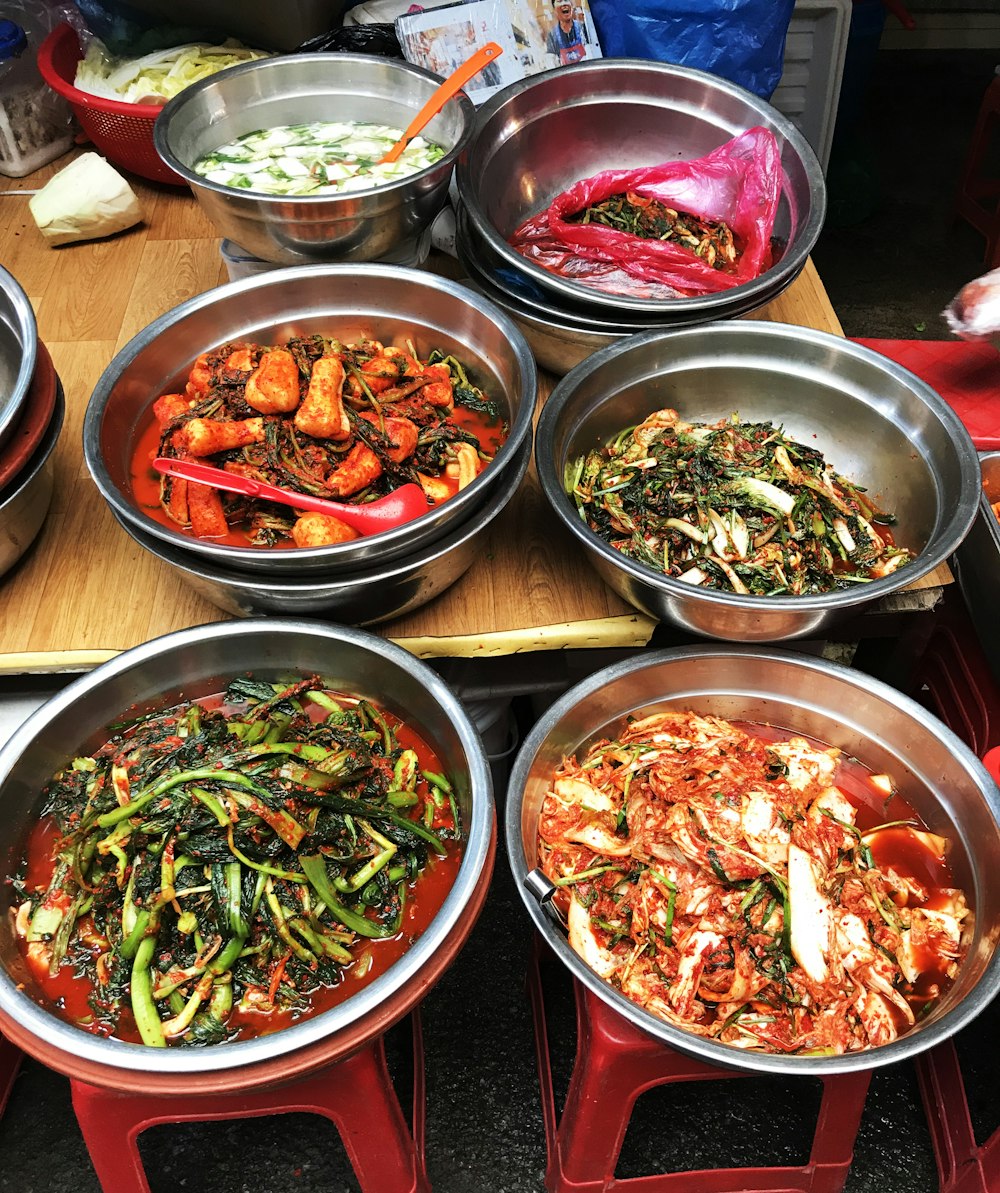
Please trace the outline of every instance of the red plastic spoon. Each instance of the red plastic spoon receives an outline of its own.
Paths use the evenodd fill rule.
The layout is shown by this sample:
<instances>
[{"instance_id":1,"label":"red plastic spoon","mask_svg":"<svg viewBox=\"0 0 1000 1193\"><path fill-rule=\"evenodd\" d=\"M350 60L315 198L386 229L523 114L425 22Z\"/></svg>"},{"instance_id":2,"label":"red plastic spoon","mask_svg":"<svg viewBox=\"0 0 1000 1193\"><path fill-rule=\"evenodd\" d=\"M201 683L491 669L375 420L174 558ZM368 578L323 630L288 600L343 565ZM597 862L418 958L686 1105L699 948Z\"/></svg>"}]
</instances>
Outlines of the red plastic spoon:
<instances>
[{"instance_id":1,"label":"red plastic spoon","mask_svg":"<svg viewBox=\"0 0 1000 1193\"><path fill-rule=\"evenodd\" d=\"M162 457L153 459L153 466L157 471L221 489L277 502L298 508L330 514L363 534L373 534L389 530L413 520L428 511L429 504L423 490L418 484L409 483L372 502L361 504L344 504L282 488L205 464Z\"/></svg>"}]
</instances>

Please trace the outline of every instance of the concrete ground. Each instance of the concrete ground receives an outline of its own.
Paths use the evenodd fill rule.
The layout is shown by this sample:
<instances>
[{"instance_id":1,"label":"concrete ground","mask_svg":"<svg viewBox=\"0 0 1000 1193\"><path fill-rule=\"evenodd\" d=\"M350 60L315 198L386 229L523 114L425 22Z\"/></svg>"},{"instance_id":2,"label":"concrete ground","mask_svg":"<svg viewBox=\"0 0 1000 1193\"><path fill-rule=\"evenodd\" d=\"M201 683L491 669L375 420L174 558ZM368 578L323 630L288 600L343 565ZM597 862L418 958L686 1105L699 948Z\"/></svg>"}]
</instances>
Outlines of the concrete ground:
<instances>
[{"instance_id":1,"label":"concrete ground","mask_svg":"<svg viewBox=\"0 0 1000 1193\"><path fill-rule=\"evenodd\" d=\"M981 237L950 219L949 203L978 104L996 64L988 54L899 53L878 58L862 122L839 142L830 172L831 219L814 256L848 336L948 339L939 313L960 286L983 271ZM546 1157L529 1010L524 987L531 932L501 844L488 904L463 953L423 1004L427 1091L427 1155L431 1180L438 1193L534 1193L541 1188ZM815 1090L793 1081L748 1079L653 1091L638 1102L618 1168L618 1177L708 1165L799 1163L817 1100ZM343 1193L356 1188L335 1129L321 1118L296 1114L255 1120L159 1127L142 1137L151 1193ZM71 1108L67 1080L27 1060L0 1124L0 1192L11 1193L101 1193ZM933 1158L912 1064L875 1072L846 1193L932 1193L937 1187ZM991 1078L998 1014L991 1008L958 1042L970 1073L973 1119L982 1136L1000 1123L1000 1097ZM555 973L547 980L557 1099L565 1092L572 1057L573 1017L565 980ZM406 1032L396 1028L389 1036L390 1063L406 1088ZM530 722L530 710L517 705L522 729Z\"/></svg>"}]
</instances>

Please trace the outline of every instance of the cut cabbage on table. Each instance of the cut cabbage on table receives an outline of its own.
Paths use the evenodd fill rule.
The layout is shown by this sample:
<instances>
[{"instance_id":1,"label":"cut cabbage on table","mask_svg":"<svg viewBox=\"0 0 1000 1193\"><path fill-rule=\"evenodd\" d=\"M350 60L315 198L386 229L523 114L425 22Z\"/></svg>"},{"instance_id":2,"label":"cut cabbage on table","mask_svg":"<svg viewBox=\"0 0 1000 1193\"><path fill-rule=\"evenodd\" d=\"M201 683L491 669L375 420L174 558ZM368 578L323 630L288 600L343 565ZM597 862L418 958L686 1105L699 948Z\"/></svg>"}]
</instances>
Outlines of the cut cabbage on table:
<instances>
[{"instance_id":1,"label":"cut cabbage on table","mask_svg":"<svg viewBox=\"0 0 1000 1193\"><path fill-rule=\"evenodd\" d=\"M112 166L96 153L88 152L78 157L52 177L29 201L29 210L43 237L53 246L108 236L132 227L143 219L142 212L136 195L125 179Z\"/></svg>"},{"instance_id":2,"label":"cut cabbage on table","mask_svg":"<svg viewBox=\"0 0 1000 1193\"><path fill-rule=\"evenodd\" d=\"M193 43L155 52L136 58L114 57L99 38L92 38L77 68L74 84L81 91L121 102L149 104L164 104L189 85L233 65L273 55L266 51L249 48L233 38L217 45Z\"/></svg>"}]
</instances>

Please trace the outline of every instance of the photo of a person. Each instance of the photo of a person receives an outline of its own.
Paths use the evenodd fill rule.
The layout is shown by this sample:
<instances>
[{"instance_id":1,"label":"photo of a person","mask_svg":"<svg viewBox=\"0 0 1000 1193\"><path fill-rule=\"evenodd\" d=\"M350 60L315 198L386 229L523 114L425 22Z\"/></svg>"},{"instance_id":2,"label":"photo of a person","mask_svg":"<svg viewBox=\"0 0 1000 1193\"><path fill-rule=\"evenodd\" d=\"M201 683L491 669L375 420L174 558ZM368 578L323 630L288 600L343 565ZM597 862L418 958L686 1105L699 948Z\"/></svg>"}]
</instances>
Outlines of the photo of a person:
<instances>
[{"instance_id":1,"label":"photo of a person","mask_svg":"<svg viewBox=\"0 0 1000 1193\"><path fill-rule=\"evenodd\" d=\"M588 39L584 23L576 19L573 0L552 0L555 22L547 34L546 43L547 52L558 57L562 65L579 61L586 56L585 44Z\"/></svg>"}]
</instances>

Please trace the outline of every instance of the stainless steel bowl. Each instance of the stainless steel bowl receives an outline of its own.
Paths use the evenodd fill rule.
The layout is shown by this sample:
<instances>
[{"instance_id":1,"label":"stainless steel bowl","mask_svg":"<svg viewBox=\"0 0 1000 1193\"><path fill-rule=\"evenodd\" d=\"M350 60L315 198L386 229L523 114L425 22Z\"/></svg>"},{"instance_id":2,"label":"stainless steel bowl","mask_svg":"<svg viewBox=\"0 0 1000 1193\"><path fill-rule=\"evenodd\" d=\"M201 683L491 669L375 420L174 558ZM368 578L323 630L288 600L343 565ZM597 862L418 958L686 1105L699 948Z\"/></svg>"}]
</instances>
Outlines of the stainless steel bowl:
<instances>
[{"instance_id":1,"label":"stainless steel bowl","mask_svg":"<svg viewBox=\"0 0 1000 1193\"><path fill-rule=\"evenodd\" d=\"M0 445L4 444L12 434L22 413L35 370L38 344L36 319L33 308L24 290L10 272L0 266Z\"/></svg>"},{"instance_id":2,"label":"stainless steel bowl","mask_svg":"<svg viewBox=\"0 0 1000 1193\"><path fill-rule=\"evenodd\" d=\"M982 486L978 499L978 509L972 528L955 553L954 566L960 588L986 659L995 677L1000 683L1000 625L996 615L997 601L1000 596L1000 520L992 507L994 502L1000 502L1000 451L991 451L980 454Z\"/></svg>"},{"instance_id":3,"label":"stainless steel bowl","mask_svg":"<svg viewBox=\"0 0 1000 1193\"><path fill-rule=\"evenodd\" d=\"M370 699L417 727L453 779L465 833L464 851L454 885L424 933L386 972L331 1010L259 1038L203 1048L155 1049L92 1035L65 1022L37 1000L13 936L11 906L15 896L9 882L2 883L0 937L0 1029L7 1038L46 1065L69 1076L122 1091L186 1096L245 1090L295 1079L345 1056L384 1031L423 998L461 948L486 898L495 848L495 816L490 772L479 736L451 689L428 667L402 648L364 632L307 621L265 619L200 626L177 632L131 649L67 686L32 715L0 750L0 855L5 879L14 873L42 804L41 787L76 752L92 748L107 737L107 727L129 708L154 708L219 691L229 677L248 672L269 681L302 674L319 673L328 687Z\"/></svg>"},{"instance_id":4,"label":"stainless steel bowl","mask_svg":"<svg viewBox=\"0 0 1000 1193\"><path fill-rule=\"evenodd\" d=\"M54 471L53 454L58 442L64 420L65 404L62 388L58 385L54 410L42 440L14 480L0 492L0 578L9 571L27 551L38 535L48 514L54 490Z\"/></svg>"},{"instance_id":5,"label":"stainless steel bowl","mask_svg":"<svg viewBox=\"0 0 1000 1193\"><path fill-rule=\"evenodd\" d=\"M373 122L405 129L441 81L437 75L399 60L345 53L304 53L257 60L228 69L186 88L167 104L153 126L154 146L166 165L188 183L202 207L222 235L262 260L287 264L372 261L413 246L444 205L454 164L472 134L475 109L463 91L447 102L422 135L447 151L436 164L398 181L366 190L326 196L268 196L219 185L194 172L193 165L202 155L246 133L266 128L332 118Z\"/></svg>"},{"instance_id":6,"label":"stainless steel bowl","mask_svg":"<svg viewBox=\"0 0 1000 1193\"><path fill-rule=\"evenodd\" d=\"M507 295L509 301L529 310L539 319L553 318L560 323L580 324L596 330L633 334L644 330L665 329L698 325L719 317L731 318L751 314L770 302L793 281L795 276L790 274L769 288L744 293L748 288L742 286L726 294L723 305L717 310L660 304L658 309L635 310L603 304L597 290L587 302L576 301L563 294L543 289L521 270L516 270L493 249L460 207L456 223L456 248L460 258L474 262L478 273Z\"/></svg>"},{"instance_id":7,"label":"stainless steel bowl","mask_svg":"<svg viewBox=\"0 0 1000 1193\"><path fill-rule=\"evenodd\" d=\"M827 202L821 165L801 132L772 106L734 84L704 72L665 63L628 59L600 59L532 76L501 91L478 110L474 140L460 158L456 171L458 192L475 232L497 259L547 293L603 311L668 312L704 321L728 315L733 304L767 301L801 271L822 227ZM513 250L507 240L524 219L546 208L557 195L577 182L606 169L631 169L667 160L698 158L754 125L768 129L777 137L785 179L773 234L785 246L778 261L758 278L720 294L658 301L598 292L542 269Z\"/></svg>"},{"instance_id":8,"label":"stainless steel bowl","mask_svg":"<svg viewBox=\"0 0 1000 1193\"><path fill-rule=\"evenodd\" d=\"M98 487L116 515L139 532L221 568L242 570L254 576L353 571L406 556L453 530L488 500L509 467L516 467L524 444L531 439L537 380L535 362L521 333L505 314L462 285L424 272L384 264L311 266L281 270L222 286L184 302L145 328L116 355L98 381L87 408L83 431L84 457ZM492 463L466 489L414 521L393 530L327 547L268 550L232 547L184 535L161 524L138 507L133 496L131 470L137 438L150 419L152 403L161 394L181 387L196 356L229 340L252 339L270 344L308 333L335 336L347 342L365 337L403 346L411 340L419 355L437 347L465 361L471 377L509 410L510 434Z\"/></svg>"},{"instance_id":9,"label":"stainless steel bowl","mask_svg":"<svg viewBox=\"0 0 1000 1193\"><path fill-rule=\"evenodd\" d=\"M947 1039L979 1014L1000 989L1000 961L996 949L1000 928L1000 792L981 763L954 733L913 700L867 675L820 659L774 650L731 647L699 647L645 653L598 671L562 695L535 724L515 759L506 798L506 841L514 879L535 926L571 974L642 1031L666 1044L719 1067L819 1077L889 1064L915 1055ZM776 725L838 747L878 773L888 773L931 831L948 837L954 881L965 891L974 912L968 954L954 985L915 1028L887 1046L837 1056L794 1056L754 1054L691 1034L653 1016L596 976L573 951L544 901L551 885L536 869L537 819L552 773L564 755L583 752L589 744L613 731L630 713L640 716L663 709L692 710L733 720Z\"/></svg>"},{"instance_id":10,"label":"stainless steel bowl","mask_svg":"<svg viewBox=\"0 0 1000 1193\"><path fill-rule=\"evenodd\" d=\"M501 484L492 491L489 500L449 533L420 547L412 554L364 569L317 574L309 573L301 578L273 575L253 576L223 568L145 534L123 520L118 520L137 543L172 568L197 592L218 607L234 615L279 614L289 616L320 616L348 625L371 626L413 611L448 589L468 570L487 544L489 526L512 499L525 475L531 454L530 443L524 443L517 463L505 471Z\"/></svg>"},{"instance_id":11,"label":"stainless steel bowl","mask_svg":"<svg viewBox=\"0 0 1000 1193\"><path fill-rule=\"evenodd\" d=\"M459 258L466 270L470 286L506 313L523 334L539 366L557 376L562 376L595 352L616 343L631 332L615 331L584 327L572 320L553 315L546 317L523 305L510 294L498 289L477 269L472 258L459 250Z\"/></svg>"},{"instance_id":12,"label":"stainless steel bowl","mask_svg":"<svg viewBox=\"0 0 1000 1193\"><path fill-rule=\"evenodd\" d=\"M595 354L564 377L544 404L536 432L536 462L540 482L551 509L606 583L627 601L652 616L706 637L743 642L778 641L825 634L832 624L924 576L948 558L963 540L975 517L980 487L978 459L973 443L958 416L930 387L893 361L838 336L789 325L744 320L632 337ZM772 421L792 437L816 447L837 471L866 487L880 507L896 516L895 541L917 553L915 560L887 577L856 588L817 595L756 597L704 589L670 578L625 557L587 528L563 487L566 464L661 407L672 407L690 421L709 422L738 413L744 421Z\"/></svg>"}]
</instances>

